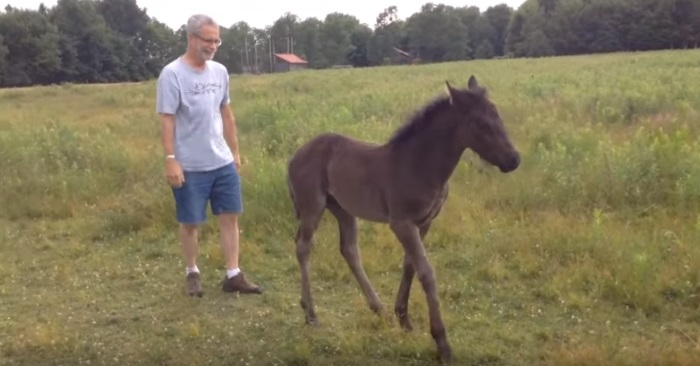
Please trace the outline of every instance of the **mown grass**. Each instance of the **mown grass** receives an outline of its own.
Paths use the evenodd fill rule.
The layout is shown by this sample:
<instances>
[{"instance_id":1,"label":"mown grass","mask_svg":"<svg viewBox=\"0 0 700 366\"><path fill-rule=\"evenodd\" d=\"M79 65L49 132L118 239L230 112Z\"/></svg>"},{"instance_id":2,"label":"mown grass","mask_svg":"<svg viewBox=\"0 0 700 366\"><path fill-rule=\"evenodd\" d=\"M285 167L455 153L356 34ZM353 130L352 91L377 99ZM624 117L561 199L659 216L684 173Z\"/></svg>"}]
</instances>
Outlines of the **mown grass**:
<instances>
[{"instance_id":1,"label":"mown grass","mask_svg":"<svg viewBox=\"0 0 700 366\"><path fill-rule=\"evenodd\" d=\"M302 72L278 75L232 77L232 89L242 145L245 213L242 219L242 268L266 290L264 296L229 296L218 290L223 266L214 219L202 230L200 264L206 293L202 299L185 297L183 269L170 191L165 183L158 123L154 113L154 84L62 86L0 91L0 259L0 363L42 365L118 364L219 365L426 365L437 362L427 325L427 307L420 285L414 284L409 308L416 330L409 335L372 314L338 251L336 225L326 214L312 256L312 287L321 324L316 330L305 327L299 304L299 281L293 241L294 220L285 185L285 161L295 148L316 133L330 130L381 143L411 113L443 90L444 80L464 84L472 73L489 89L524 160L520 170L504 176L468 152L452 178L450 200L425 242L436 272L444 318L458 365L691 365L700 364L700 150L698 144L700 109L700 52L680 51L537 59L478 61L424 66ZM400 277L401 249L386 226L360 222L360 243L366 271L390 311Z\"/></svg>"}]
</instances>

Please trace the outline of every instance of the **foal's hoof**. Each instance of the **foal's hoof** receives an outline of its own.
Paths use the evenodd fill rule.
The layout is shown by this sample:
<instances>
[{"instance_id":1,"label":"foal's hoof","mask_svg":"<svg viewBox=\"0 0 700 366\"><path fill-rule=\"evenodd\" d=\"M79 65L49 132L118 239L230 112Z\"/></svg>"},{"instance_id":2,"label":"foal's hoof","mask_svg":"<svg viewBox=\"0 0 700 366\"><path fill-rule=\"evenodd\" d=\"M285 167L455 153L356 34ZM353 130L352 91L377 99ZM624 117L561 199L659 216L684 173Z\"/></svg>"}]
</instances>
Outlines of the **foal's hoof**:
<instances>
[{"instance_id":1,"label":"foal's hoof","mask_svg":"<svg viewBox=\"0 0 700 366\"><path fill-rule=\"evenodd\" d=\"M412 325L409 319L407 318L403 319L400 319L400 325L403 330L407 332L411 332L413 329Z\"/></svg>"},{"instance_id":2,"label":"foal's hoof","mask_svg":"<svg viewBox=\"0 0 700 366\"><path fill-rule=\"evenodd\" d=\"M396 312L395 310L395 315L398 319L400 326L403 330L407 332L411 332L413 329L407 313L399 310L397 310Z\"/></svg>"},{"instance_id":3,"label":"foal's hoof","mask_svg":"<svg viewBox=\"0 0 700 366\"><path fill-rule=\"evenodd\" d=\"M370 310L376 314L381 314L385 313L384 306L380 303L370 303L369 306Z\"/></svg>"},{"instance_id":4,"label":"foal's hoof","mask_svg":"<svg viewBox=\"0 0 700 366\"><path fill-rule=\"evenodd\" d=\"M440 361L444 364L450 364L452 361L452 357L451 350L448 348L444 349L440 352Z\"/></svg>"},{"instance_id":5,"label":"foal's hoof","mask_svg":"<svg viewBox=\"0 0 700 366\"><path fill-rule=\"evenodd\" d=\"M314 326L318 325L318 321L315 313L313 309L306 304L303 300L300 300L300 305L301 307L304 311L305 319L305 324L310 325Z\"/></svg>"}]
</instances>

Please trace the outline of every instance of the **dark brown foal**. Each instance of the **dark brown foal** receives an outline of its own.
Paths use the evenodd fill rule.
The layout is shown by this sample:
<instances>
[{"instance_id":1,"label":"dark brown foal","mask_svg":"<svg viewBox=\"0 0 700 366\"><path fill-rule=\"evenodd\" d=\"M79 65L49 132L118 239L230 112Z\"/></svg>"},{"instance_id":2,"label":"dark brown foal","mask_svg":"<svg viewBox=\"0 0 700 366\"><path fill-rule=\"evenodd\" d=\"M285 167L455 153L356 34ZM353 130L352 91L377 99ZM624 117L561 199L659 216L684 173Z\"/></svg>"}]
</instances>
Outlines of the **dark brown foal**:
<instances>
[{"instance_id":1,"label":"dark brown foal","mask_svg":"<svg viewBox=\"0 0 700 366\"><path fill-rule=\"evenodd\" d=\"M296 251L301 277L301 305L304 310L307 323L316 324L317 318L310 289L309 264L314 235L325 208L337 218L340 234L340 251L358 282L371 309L376 312L382 312L382 305L363 268L358 250L356 220L360 218L369 221L387 223L404 249L403 272L397 294L394 309L402 327L407 330L412 329L408 314L409 291L414 276L418 278L425 293L429 310L430 330L443 362L451 361L451 350L441 316L434 271L426 256L423 239L428 232L432 221L437 217L448 195L448 181L466 148L470 148L486 161L496 166L504 173L514 171L520 165L520 156L510 141L496 107L488 98L485 91L472 75L466 89L457 89L446 83L446 94L427 105L405 124L385 144L371 144L333 133L325 133L317 136L296 151L288 162L288 187L298 221L296 237Z\"/></svg>"}]
</instances>

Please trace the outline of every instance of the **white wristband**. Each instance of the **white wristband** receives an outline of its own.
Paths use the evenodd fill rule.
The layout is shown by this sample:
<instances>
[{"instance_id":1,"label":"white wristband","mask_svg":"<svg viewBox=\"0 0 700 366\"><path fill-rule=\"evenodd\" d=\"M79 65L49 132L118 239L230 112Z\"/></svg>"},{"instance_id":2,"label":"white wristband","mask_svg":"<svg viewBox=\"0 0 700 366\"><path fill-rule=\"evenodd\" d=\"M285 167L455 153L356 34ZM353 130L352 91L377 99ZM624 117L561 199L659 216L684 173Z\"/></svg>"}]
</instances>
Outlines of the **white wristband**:
<instances>
[{"instance_id":1,"label":"white wristband","mask_svg":"<svg viewBox=\"0 0 700 366\"><path fill-rule=\"evenodd\" d=\"M175 155L167 155L166 157L166 161L168 159L175 159Z\"/></svg>"}]
</instances>

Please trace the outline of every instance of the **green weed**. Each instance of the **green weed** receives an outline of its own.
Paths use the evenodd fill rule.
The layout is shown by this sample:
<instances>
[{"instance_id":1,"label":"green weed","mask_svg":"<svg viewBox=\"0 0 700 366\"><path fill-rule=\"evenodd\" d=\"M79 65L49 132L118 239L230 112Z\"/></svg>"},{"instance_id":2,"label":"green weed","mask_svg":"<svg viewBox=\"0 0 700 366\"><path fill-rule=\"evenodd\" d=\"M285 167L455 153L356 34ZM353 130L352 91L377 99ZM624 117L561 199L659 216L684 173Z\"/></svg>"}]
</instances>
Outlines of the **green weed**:
<instances>
[{"instance_id":1,"label":"green weed","mask_svg":"<svg viewBox=\"0 0 700 366\"><path fill-rule=\"evenodd\" d=\"M436 364L424 294L415 280L408 308L415 330L408 334L372 314L339 251L337 225L329 214L322 219L311 259L312 290L320 322L318 329L304 326L299 300L299 278L293 239L296 228L285 182L286 161L293 151L318 132L334 131L371 142L382 142L419 107L444 91L444 80L463 85L472 73L488 88L523 159L520 170L505 176L468 151L452 178L450 199L425 240L429 258L436 270L443 316L459 365L691 365L700 363L700 151L698 147L700 108L700 74L696 69L697 50L538 59L496 60L367 69L308 71L262 76L231 76L233 106L239 127L245 214L241 217L241 267L266 290L264 296L230 296L219 291L223 265L214 218L201 229L199 262L205 293L202 299L184 296L184 274L171 193L165 181L153 82L116 85L73 85L0 91L0 258L0 359L11 364L420 365ZM365 268L390 314L401 275L402 249L386 226L359 221L359 242Z\"/></svg>"}]
</instances>

